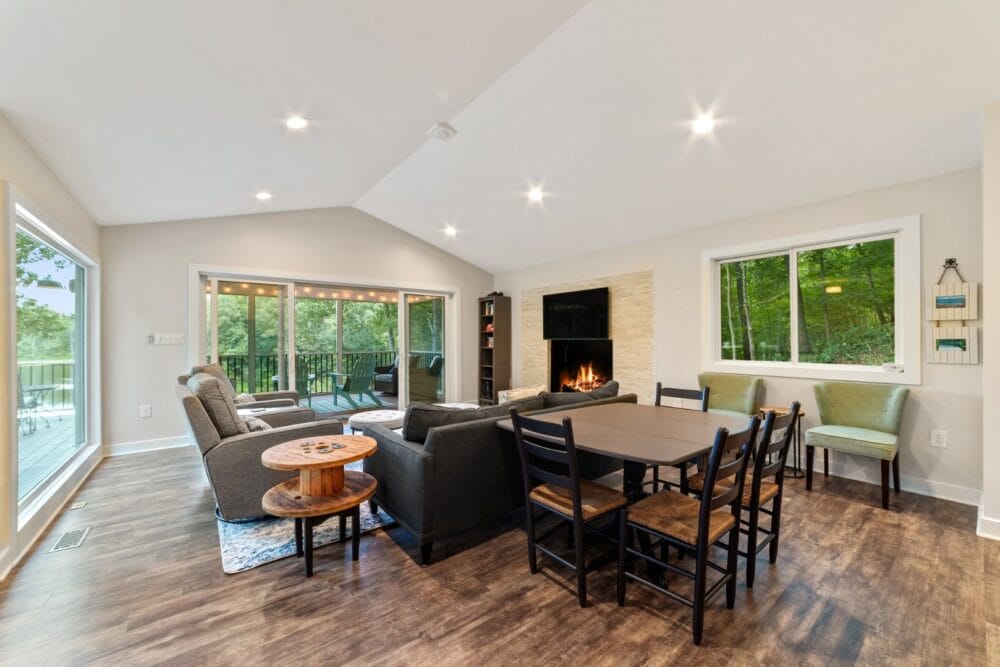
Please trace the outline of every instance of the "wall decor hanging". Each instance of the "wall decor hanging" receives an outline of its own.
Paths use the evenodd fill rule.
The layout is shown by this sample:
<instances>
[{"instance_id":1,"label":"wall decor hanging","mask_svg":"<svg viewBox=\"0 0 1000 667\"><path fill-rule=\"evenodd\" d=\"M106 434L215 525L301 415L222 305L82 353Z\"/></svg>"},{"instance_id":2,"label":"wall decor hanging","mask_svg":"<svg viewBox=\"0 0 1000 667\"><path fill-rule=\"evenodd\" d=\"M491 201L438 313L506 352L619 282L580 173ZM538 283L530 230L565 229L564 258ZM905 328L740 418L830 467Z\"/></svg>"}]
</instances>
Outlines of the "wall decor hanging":
<instances>
[{"instance_id":1,"label":"wall decor hanging","mask_svg":"<svg viewBox=\"0 0 1000 667\"><path fill-rule=\"evenodd\" d=\"M929 328L926 344L926 360L931 363L978 364L978 327L965 326L967 321L978 319L978 283L965 281L958 268L957 258L947 258L943 266L943 270L936 284L932 285L928 293L928 319L933 321L934 325ZM942 282L949 270L954 271L960 282Z\"/></svg>"}]
</instances>

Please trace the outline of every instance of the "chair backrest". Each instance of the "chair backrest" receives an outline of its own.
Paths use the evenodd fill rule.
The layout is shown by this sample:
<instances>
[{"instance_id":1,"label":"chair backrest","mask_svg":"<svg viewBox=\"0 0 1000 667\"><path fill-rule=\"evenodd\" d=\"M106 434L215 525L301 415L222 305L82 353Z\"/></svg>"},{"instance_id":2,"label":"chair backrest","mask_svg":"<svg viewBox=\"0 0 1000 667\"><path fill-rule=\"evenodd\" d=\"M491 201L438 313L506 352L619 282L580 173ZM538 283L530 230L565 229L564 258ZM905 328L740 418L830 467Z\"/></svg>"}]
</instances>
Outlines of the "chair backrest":
<instances>
[{"instance_id":1,"label":"chair backrest","mask_svg":"<svg viewBox=\"0 0 1000 667\"><path fill-rule=\"evenodd\" d=\"M661 382L657 382L655 394L655 406L661 406L661 399L664 397L691 400L700 401L700 410L706 413L709 403L710 387L704 387L699 390L664 387Z\"/></svg>"},{"instance_id":2,"label":"chair backrest","mask_svg":"<svg viewBox=\"0 0 1000 667\"><path fill-rule=\"evenodd\" d=\"M781 485L783 478L783 474L788 452L795 433L796 422L801 405L797 401L792 403L788 413L778 417L774 411L768 411L765 417L758 444L754 452L754 467L752 497L759 497L760 480L773 476L777 484Z\"/></svg>"},{"instance_id":3,"label":"chair backrest","mask_svg":"<svg viewBox=\"0 0 1000 667\"><path fill-rule=\"evenodd\" d=\"M217 428L211 419L201 401L185 384L178 384L175 388L175 392L186 418L186 424L189 434L203 455L220 443L222 439Z\"/></svg>"},{"instance_id":4,"label":"chair backrest","mask_svg":"<svg viewBox=\"0 0 1000 667\"><path fill-rule=\"evenodd\" d=\"M708 457L704 487L700 503L699 518L699 539L707 539L711 511L729 505L738 525L746 470L761 421L755 416L750 418L748 431L731 435L725 427L718 429L712 449ZM733 479L732 485L717 485L716 481L725 479Z\"/></svg>"},{"instance_id":5,"label":"chair backrest","mask_svg":"<svg viewBox=\"0 0 1000 667\"><path fill-rule=\"evenodd\" d=\"M909 392L908 388L895 385L864 383L838 382L821 382L813 386L822 424L827 424L872 429L898 435L904 408Z\"/></svg>"},{"instance_id":6,"label":"chair backrest","mask_svg":"<svg viewBox=\"0 0 1000 667\"><path fill-rule=\"evenodd\" d=\"M28 409L23 390L22 382L20 374L16 372L17 380L17 397L18 401L17 408L19 410L23 410Z\"/></svg>"},{"instance_id":7,"label":"chair backrest","mask_svg":"<svg viewBox=\"0 0 1000 667\"><path fill-rule=\"evenodd\" d=\"M757 414L758 399L763 382L762 378L748 375L717 373L702 373L698 375L699 387L712 389L708 408L743 413L749 416Z\"/></svg>"},{"instance_id":8,"label":"chair backrest","mask_svg":"<svg viewBox=\"0 0 1000 667\"><path fill-rule=\"evenodd\" d=\"M372 388L374 379L374 371L376 363L375 355L371 353L366 353L357 356L350 373L349 384L350 391L355 392L359 392L366 391Z\"/></svg>"},{"instance_id":9,"label":"chair backrest","mask_svg":"<svg viewBox=\"0 0 1000 667\"><path fill-rule=\"evenodd\" d=\"M524 482L526 506L530 507L529 495L534 486L533 480L539 480L548 484L568 489L572 498L574 517L582 518L579 470L571 420L565 417L560 424L525 417L519 414L516 408L511 408L510 413L521 462L522 474Z\"/></svg>"}]
</instances>

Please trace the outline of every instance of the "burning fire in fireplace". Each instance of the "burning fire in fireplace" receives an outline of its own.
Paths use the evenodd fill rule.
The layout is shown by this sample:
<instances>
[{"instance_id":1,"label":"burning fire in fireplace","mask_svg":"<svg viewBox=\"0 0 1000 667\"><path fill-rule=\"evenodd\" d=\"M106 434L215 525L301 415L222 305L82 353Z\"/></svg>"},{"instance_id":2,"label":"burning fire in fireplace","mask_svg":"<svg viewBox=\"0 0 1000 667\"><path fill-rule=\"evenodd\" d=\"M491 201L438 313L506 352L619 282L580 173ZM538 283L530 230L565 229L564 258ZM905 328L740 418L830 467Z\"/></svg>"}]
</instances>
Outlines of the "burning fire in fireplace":
<instances>
[{"instance_id":1,"label":"burning fire in fireplace","mask_svg":"<svg viewBox=\"0 0 1000 667\"><path fill-rule=\"evenodd\" d=\"M576 391L590 391L603 385L608 379L594 372L593 363L580 364L574 378L569 372L564 371L561 376L560 380L563 390Z\"/></svg>"}]
</instances>

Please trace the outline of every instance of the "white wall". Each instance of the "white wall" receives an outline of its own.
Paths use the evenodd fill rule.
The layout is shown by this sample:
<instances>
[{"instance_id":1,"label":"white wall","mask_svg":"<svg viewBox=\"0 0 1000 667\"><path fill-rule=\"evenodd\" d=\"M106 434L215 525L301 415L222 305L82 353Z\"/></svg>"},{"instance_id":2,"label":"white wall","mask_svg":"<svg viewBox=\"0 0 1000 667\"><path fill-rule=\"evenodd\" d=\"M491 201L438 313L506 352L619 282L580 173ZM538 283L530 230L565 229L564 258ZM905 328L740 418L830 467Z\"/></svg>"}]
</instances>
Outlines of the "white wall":
<instances>
[{"instance_id":1,"label":"white wall","mask_svg":"<svg viewBox=\"0 0 1000 667\"><path fill-rule=\"evenodd\" d=\"M4 116L0 113L0 182L9 182L38 209L32 212L42 216L45 222L70 243L97 261L100 255L98 227L90 216ZM6 316L10 307L7 285L12 251L8 246L6 228L0 236L0 269L5 287L0 293L0 309L3 325L0 329L0 409L0 518L0 578L39 533L49 518L94 461L87 460L84 467L68 481L62 492L54 495L38 510L34 519L16 536L15 531L17 510L16 493L12 483L13 468L15 464L13 444L8 436L14 416L12 409L14 398L9 390L14 371L10 363L14 345ZM6 209L6 202L0 201L0 213ZM0 188L0 200L4 197Z\"/></svg>"},{"instance_id":2,"label":"white wall","mask_svg":"<svg viewBox=\"0 0 1000 667\"><path fill-rule=\"evenodd\" d=\"M174 394L175 377L190 368L187 346L151 346L145 340L150 332L188 332L188 264L218 265L326 276L347 282L396 281L407 286L452 287L461 289L462 362L464 397L474 395L478 349L476 299L492 289L492 275L354 208L335 208L101 228L101 239L106 279L104 284L105 442L112 447L181 436L185 433L181 413ZM152 403L153 418L138 419L138 405Z\"/></svg>"},{"instance_id":3,"label":"white wall","mask_svg":"<svg viewBox=\"0 0 1000 667\"><path fill-rule=\"evenodd\" d=\"M655 366L656 378L672 386L694 386L700 369L702 342L700 264L703 250L913 214L922 215L922 288L937 280L944 257L957 257L966 280L980 281L983 275L982 228L980 173L975 169L697 229L689 232L496 276L496 288L513 297L515 385L520 380L520 293L523 289L582 279L650 269L654 271ZM904 488L977 505L982 487L982 366L923 365L923 386L913 387L902 426L901 470ZM816 425L818 415L811 387L813 381L769 377L766 382L766 402L780 404L800 400L807 415L803 426ZM880 468L870 461L832 453L832 472L877 482ZM938 428L948 430L949 448L944 450L929 448L929 429Z\"/></svg>"},{"instance_id":4,"label":"white wall","mask_svg":"<svg viewBox=\"0 0 1000 667\"><path fill-rule=\"evenodd\" d=\"M1000 394L1000 352L986 332L996 333L1000 327L1000 264L997 260L1000 255L1000 103L987 108L984 113L982 178L983 198L983 236L982 253L984 261L983 317L984 343L982 352L983 366L983 404L992 408L983 412L982 431L991 436L984 440L982 464L983 476L983 500L979 528L980 534L1000 540L1000 441L996 436L1000 431Z\"/></svg>"}]
</instances>

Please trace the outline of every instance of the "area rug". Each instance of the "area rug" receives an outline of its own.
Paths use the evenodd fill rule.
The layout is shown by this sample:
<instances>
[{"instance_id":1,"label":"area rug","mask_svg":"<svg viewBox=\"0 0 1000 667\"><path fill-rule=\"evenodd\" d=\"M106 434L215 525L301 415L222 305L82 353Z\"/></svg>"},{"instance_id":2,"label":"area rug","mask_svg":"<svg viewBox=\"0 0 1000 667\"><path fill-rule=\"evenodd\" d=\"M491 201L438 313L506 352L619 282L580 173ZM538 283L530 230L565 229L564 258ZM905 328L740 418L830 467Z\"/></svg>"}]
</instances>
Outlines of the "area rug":
<instances>
[{"instance_id":1,"label":"area rug","mask_svg":"<svg viewBox=\"0 0 1000 667\"><path fill-rule=\"evenodd\" d=\"M275 518L243 523L231 523L217 520L223 569L226 574L233 574L251 569L268 563L295 555L294 519ZM361 531L365 533L393 523L393 519L380 509L377 514L371 514L368 502L363 502L360 507ZM314 529L314 550L339 541L339 521L334 517ZM347 520L347 539L350 540L354 530L353 521ZM360 469L360 462L348 465L348 469Z\"/></svg>"}]
</instances>

